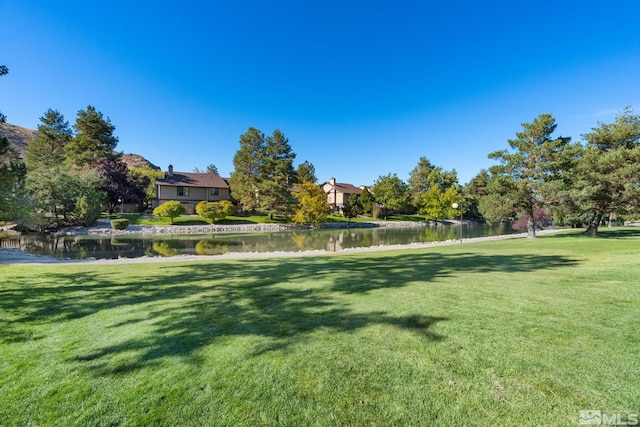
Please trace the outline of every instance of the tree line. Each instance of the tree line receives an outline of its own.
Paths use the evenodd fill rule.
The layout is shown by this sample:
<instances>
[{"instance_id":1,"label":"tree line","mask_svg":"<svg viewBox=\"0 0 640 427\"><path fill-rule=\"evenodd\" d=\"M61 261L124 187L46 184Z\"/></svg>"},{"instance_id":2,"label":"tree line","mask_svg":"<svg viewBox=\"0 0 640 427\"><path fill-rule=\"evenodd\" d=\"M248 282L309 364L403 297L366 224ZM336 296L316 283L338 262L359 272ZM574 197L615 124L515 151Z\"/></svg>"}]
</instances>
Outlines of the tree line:
<instances>
[{"instance_id":1,"label":"tree line","mask_svg":"<svg viewBox=\"0 0 640 427\"><path fill-rule=\"evenodd\" d=\"M394 173L381 176L358 197L349 197L341 209L342 215L351 218L362 214L378 217L395 213L418 214L429 220L437 221L459 217L476 220L511 221L534 237L536 230L550 223L572 226L585 226L588 233L595 233L604 220L614 220L637 214L640 203L640 117L629 106L617 115L613 123L599 123L583 136L584 143L573 142L570 137L554 136L557 125L552 114L541 114L529 123L524 123L514 139L507 140L508 148L488 154L498 163L487 170L482 170L466 185L460 185L456 172L434 165L425 157L421 157L405 182ZM0 220L18 220L25 228L43 230L70 224L92 224L104 208L112 213L120 203L135 204L148 208L155 195L154 180L165 175L148 167L128 168L116 150L118 139L114 134L115 125L92 105L78 112L75 124L71 127L60 112L49 108L41 118L36 139L28 143L25 158L21 160L5 138L0 138ZM325 221L330 212L326 194L318 184L314 165L307 160L294 167L296 155L284 133L276 128L270 136L251 126L239 139L239 147L233 158L234 169L229 179L233 204L241 210L291 218L294 222L317 224ZM214 219L230 211L229 206L202 205L198 208L207 218ZM204 172L196 168L194 172L217 173L217 168L211 163ZM0 65L0 77L8 73L8 68Z\"/></svg>"}]
</instances>

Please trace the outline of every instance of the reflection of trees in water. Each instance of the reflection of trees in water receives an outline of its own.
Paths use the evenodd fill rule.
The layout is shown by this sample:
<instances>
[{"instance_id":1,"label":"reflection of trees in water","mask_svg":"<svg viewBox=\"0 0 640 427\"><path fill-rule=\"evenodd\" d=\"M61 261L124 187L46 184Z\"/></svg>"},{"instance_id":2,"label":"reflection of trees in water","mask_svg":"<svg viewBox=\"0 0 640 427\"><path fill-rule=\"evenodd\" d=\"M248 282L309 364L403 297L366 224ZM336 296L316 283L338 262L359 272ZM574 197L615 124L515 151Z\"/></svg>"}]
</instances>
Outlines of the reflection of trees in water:
<instances>
[{"instance_id":1,"label":"reflection of trees in water","mask_svg":"<svg viewBox=\"0 0 640 427\"><path fill-rule=\"evenodd\" d=\"M229 246L223 242L219 242L212 239L207 240L201 240L196 243L195 248L195 253L199 255L220 255L229 252Z\"/></svg>"},{"instance_id":2,"label":"reflection of trees in water","mask_svg":"<svg viewBox=\"0 0 640 427\"><path fill-rule=\"evenodd\" d=\"M180 254L214 255L229 252L268 252L324 250L337 251L350 248L389 245L400 245L418 242L426 242L459 239L460 229L458 225L435 224L416 228L393 229L389 228L363 228L240 234L187 236L64 236L29 234L15 235L0 235L0 245L4 247L18 247L25 252L42 255L50 255L61 258L107 258L153 256L173 256ZM493 226L481 225L464 225L462 237L467 238L513 233L508 224L498 224Z\"/></svg>"},{"instance_id":3,"label":"reflection of trees in water","mask_svg":"<svg viewBox=\"0 0 640 427\"><path fill-rule=\"evenodd\" d=\"M157 252L160 255L167 257L171 257L180 254L182 249L183 249L187 246L183 242L176 240L164 240L164 241L153 242L153 250Z\"/></svg>"}]
</instances>

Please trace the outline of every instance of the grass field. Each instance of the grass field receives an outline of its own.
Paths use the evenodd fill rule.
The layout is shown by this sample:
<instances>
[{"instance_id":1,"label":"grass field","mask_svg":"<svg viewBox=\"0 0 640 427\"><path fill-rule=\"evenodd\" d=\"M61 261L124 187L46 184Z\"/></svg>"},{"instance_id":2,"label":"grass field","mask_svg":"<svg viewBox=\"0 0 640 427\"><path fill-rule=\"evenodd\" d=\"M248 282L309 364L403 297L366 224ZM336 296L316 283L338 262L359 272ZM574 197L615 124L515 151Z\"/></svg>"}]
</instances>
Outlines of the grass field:
<instances>
[{"instance_id":1,"label":"grass field","mask_svg":"<svg viewBox=\"0 0 640 427\"><path fill-rule=\"evenodd\" d=\"M13 266L0 267L0 421L2 425L390 425L577 425L579 409L640 410L640 229L611 229L592 239L574 231L540 238L484 242L424 249L313 257L157 264Z\"/></svg>"}]
</instances>

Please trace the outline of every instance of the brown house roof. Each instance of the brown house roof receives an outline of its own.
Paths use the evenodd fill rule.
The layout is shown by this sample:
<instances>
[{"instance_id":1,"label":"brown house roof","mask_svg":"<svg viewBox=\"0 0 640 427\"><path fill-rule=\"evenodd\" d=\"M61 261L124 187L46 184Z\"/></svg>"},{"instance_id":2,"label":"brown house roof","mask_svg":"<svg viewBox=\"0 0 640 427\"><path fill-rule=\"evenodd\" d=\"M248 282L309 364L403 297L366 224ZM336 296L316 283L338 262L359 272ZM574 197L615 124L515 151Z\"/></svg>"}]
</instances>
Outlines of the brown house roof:
<instances>
[{"instance_id":1,"label":"brown house roof","mask_svg":"<svg viewBox=\"0 0 640 427\"><path fill-rule=\"evenodd\" d=\"M175 172L170 176L165 173L165 179L156 179L156 184L167 186L201 187L212 188L230 188L227 180L216 174L206 173L197 173Z\"/></svg>"},{"instance_id":2,"label":"brown house roof","mask_svg":"<svg viewBox=\"0 0 640 427\"><path fill-rule=\"evenodd\" d=\"M332 189L329 191L333 191L334 187L337 192L340 192L346 194L355 194L359 195L362 193L362 189L351 184L345 183L339 183L337 182L333 184L330 183L332 182L324 182L323 186L328 184L332 186Z\"/></svg>"}]
</instances>

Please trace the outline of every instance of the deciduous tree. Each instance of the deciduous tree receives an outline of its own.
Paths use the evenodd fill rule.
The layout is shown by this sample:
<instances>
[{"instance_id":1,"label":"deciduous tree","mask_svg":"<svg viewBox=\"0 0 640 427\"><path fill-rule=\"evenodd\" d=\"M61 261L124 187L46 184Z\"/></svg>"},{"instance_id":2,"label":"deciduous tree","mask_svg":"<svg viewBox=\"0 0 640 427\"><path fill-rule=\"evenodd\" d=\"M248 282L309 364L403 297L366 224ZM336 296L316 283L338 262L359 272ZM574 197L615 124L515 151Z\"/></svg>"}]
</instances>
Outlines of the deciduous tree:
<instances>
[{"instance_id":1,"label":"deciduous tree","mask_svg":"<svg viewBox=\"0 0 640 427\"><path fill-rule=\"evenodd\" d=\"M186 214L186 209L183 204L178 201L168 201L156 207L153 211L153 214L162 217L166 217L170 218L171 224L173 224L173 220L178 217L182 215Z\"/></svg>"},{"instance_id":2,"label":"deciduous tree","mask_svg":"<svg viewBox=\"0 0 640 427\"><path fill-rule=\"evenodd\" d=\"M307 182L299 184L297 191L294 194L298 202L297 208L292 220L294 223L305 224L320 225L326 221L331 209L327 202L327 197L322 188L314 183Z\"/></svg>"},{"instance_id":3,"label":"deciduous tree","mask_svg":"<svg viewBox=\"0 0 640 427\"><path fill-rule=\"evenodd\" d=\"M391 211L402 212L406 210L408 206L408 201L409 195L407 185L395 174L389 174L384 176L380 176L373 186L372 190L376 201L381 204L384 211L385 216Z\"/></svg>"},{"instance_id":4,"label":"deciduous tree","mask_svg":"<svg viewBox=\"0 0 640 427\"><path fill-rule=\"evenodd\" d=\"M228 216L233 214L235 209L233 204L227 200L223 200L216 202L210 202L202 201L196 205L196 213L204 218L209 219L212 223L217 220L226 218Z\"/></svg>"}]
</instances>

